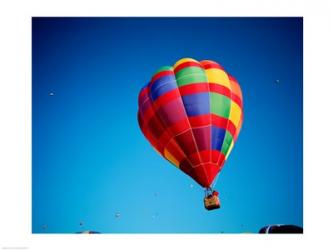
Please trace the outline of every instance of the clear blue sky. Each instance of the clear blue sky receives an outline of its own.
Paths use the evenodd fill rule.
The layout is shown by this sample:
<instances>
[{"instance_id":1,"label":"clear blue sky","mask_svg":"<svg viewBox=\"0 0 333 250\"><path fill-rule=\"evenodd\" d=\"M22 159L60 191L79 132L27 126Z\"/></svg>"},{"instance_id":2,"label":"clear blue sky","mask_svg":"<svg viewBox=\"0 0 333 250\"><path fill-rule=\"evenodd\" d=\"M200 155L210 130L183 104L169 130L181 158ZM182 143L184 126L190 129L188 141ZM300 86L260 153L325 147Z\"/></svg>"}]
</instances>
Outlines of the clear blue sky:
<instances>
[{"instance_id":1,"label":"clear blue sky","mask_svg":"<svg viewBox=\"0 0 333 250\"><path fill-rule=\"evenodd\" d=\"M32 196L32 233L72 233L83 230L93 230L105 233L221 233L257 232L260 228L268 224L292 224L303 226L303 109L302 104L303 94L303 26L301 18L58 18L32 18L32 90L33 94ZM142 134L137 123L137 97L141 88L160 66L172 65L182 57L191 57L199 60L210 59L218 62L239 81L243 91L244 107L244 123L238 140L216 184L216 189L220 191L222 209L207 212L203 206L203 190L192 180L157 154Z\"/></svg>"}]
</instances>

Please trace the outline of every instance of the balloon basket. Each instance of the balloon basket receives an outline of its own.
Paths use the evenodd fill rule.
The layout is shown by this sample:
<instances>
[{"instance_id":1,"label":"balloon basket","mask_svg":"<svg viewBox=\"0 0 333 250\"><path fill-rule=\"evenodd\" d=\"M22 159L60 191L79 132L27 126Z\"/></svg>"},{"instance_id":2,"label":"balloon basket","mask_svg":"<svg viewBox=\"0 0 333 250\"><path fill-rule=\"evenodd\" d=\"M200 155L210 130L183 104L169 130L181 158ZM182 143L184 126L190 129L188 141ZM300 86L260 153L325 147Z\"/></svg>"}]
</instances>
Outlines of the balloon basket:
<instances>
[{"instance_id":1,"label":"balloon basket","mask_svg":"<svg viewBox=\"0 0 333 250\"><path fill-rule=\"evenodd\" d=\"M204 198L204 205L207 210L212 210L221 208L220 207L220 202L218 196L214 194L210 195L209 195Z\"/></svg>"}]
</instances>

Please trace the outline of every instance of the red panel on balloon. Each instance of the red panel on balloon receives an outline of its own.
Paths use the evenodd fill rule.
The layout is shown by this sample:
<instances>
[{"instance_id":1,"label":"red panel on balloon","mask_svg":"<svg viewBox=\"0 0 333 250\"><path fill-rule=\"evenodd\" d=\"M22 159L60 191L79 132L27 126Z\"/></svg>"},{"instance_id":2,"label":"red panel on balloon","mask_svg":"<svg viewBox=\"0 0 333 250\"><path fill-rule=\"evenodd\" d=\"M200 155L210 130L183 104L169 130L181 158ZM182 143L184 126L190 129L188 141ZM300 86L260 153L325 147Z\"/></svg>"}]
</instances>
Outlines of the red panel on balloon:
<instances>
[{"instance_id":1,"label":"red panel on balloon","mask_svg":"<svg viewBox=\"0 0 333 250\"><path fill-rule=\"evenodd\" d=\"M160 107L157 111L158 115L160 116L164 123L166 127L172 126L172 125L181 120L183 120L187 118L187 116L180 97L178 98L173 100Z\"/></svg>"},{"instance_id":2,"label":"red panel on balloon","mask_svg":"<svg viewBox=\"0 0 333 250\"><path fill-rule=\"evenodd\" d=\"M221 153L219 152L221 151L213 150L211 152L212 159L211 157L211 162L216 163L217 163Z\"/></svg>"},{"instance_id":3,"label":"red panel on balloon","mask_svg":"<svg viewBox=\"0 0 333 250\"><path fill-rule=\"evenodd\" d=\"M195 140L199 151L211 149L211 128L210 126L208 127L204 127L196 128L192 129Z\"/></svg>"},{"instance_id":4,"label":"red panel on balloon","mask_svg":"<svg viewBox=\"0 0 333 250\"><path fill-rule=\"evenodd\" d=\"M188 122L188 119L184 119L184 120L179 121L173 125L168 128L169 131L174 135L176 135L184 133L185 131L190 129L190 126Z\"/></svg>"},{"instance_id":5,"label":"red panel on balloon","mask_svg":"<svg viewBox=\"0 0 333 250\"><path fill-rule=\"evenodd\" d=\"M194 143L192 132L193 131L189 130L188 131L175 137L175 139L178 144L184 151L187 156L188 156L196 152L197 151L196 148L195 141Z\"/></svg>"},{"instance_id":6,"label":"red panel on balloon","mask_svg":"<svg viewBox=\"0 0 333 250\"><path fill-rule=\"evenodd\" d=\"M149 130L153 135L156 139L160 137L163 133L165 129L164 130L164 126L161 123L158 117L154 116L150 119L150 120L147 126L147 127Z\"/></svg>"},{"instance_id":7,"label":"red panel on balloon","mask_svg":"<svg viewBox=\"0 0 333 250\"><path fill-rule=\"evenodd\" d=\"M207 126L211 125L211 114L203 114L205 115L201 115L189 117L188 118L192 128L198 127Z\"/></svg>"},{"instance_id":8,"label":"red panel on balloon","mask_svg":"<svg viewBox=\"0 0 333 250\"><path fill-rule=\"evenodd\" d=\"M182 150L175 141L174 139L171 139L169 143L168 143L166 148L176 160L180 162L183 161L186 156L185 156L183 151Z\"/></svg>"},{"instance_id":9,"label":"red panel on balloon","mask_svg":"<svg viewBox=\"0 0 333 250\"><path fill-rule=\"evenodd\" d=\"M200 151L199 153L202 160L202 162L207 163L205 162L210 162L211 160L211 150L202 150L204 151Z\"/></svg>"}]
</instances>

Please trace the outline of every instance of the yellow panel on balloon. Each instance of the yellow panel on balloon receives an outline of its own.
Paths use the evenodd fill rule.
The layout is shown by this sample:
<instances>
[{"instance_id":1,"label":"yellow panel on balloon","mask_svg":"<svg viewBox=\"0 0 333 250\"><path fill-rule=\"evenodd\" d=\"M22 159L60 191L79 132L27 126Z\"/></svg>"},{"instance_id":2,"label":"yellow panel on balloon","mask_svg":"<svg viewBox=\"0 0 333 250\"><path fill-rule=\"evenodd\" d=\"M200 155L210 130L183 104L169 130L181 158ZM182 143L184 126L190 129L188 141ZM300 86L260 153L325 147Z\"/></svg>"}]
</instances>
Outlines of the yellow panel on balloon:
<instances>
[{"instance_id":1,"label":"yellow panel on balloon","mask_svg":"<svg viewBox=\"0 0 333 250\"><path fill-rule=\"evenodd\" d=\"M186 62L194 62L199 63L199 62L191 58L183 58L179 60L174 64L174 68L175 68L179 65Z\"/></svg>"},{"instance_id":2,"label":"yellow panel on balloon","mask_svg":"<svg viewBox=\"0 0 333 250\"><path fill-rule=\"evenodd\" d=\"M231 105L229 119L230 120L232 121L236 128L239 126L239 122L241 117L241 113L242 111L240 107L235 102L231 101Z\"/></svg>"},{"instance_id":3,"label":"yellow panel on balloon","mask_svg":"<svg viewBox=\"0 0 333 250\"><path fill-rule=\"evenodd\" d=\"M225 159L227 159L234 145L234 144L233 140L232 140L228 150L226 154Z\"/></svg>"},{"instance_id":4,"label":"yellow panel on balloon","mask_svg":"<svg viewBox=\"0 0 333 250\"><path fill-rule=\"evenodd\" d=\"M214 83L219 84L228 88L229 89L231 88L229 78L225 71L224 71L220 69L215 68L211 68L205 70L208 80L210 83Z\"/></svg>"},{"instance_id":5,"label":"yellow panel on balloon","mask_svg":"<svg viewBox=\"0 0 333 250\"><path fill-rule=\"evenodd\" d=\"M166 149L164 151L164 157L177 167L179 167L179 161L177 161L171 153Z\"/></svg>"}]
</instances>

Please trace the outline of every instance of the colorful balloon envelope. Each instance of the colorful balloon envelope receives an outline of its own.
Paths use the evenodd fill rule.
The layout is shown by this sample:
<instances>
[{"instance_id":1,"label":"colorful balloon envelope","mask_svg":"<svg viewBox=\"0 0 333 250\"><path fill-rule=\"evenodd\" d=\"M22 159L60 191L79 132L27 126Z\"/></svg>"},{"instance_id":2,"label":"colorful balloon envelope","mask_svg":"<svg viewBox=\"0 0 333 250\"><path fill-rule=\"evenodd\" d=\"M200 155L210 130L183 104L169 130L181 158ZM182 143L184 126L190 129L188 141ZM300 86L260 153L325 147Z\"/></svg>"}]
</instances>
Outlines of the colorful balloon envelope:
<instances>
[{"instance_id":1,"label":"colorful balloon envelope","mask_svg":"<svg viewBox=\"0 0 333 250\"><path fill-rule=\"evenodd\" d=\"M216 176L220 172L238 137L243 121L243 105L241 89L235 78L226 72L223 67L214 61L206 60L199 62L190 58L185 58L176 62L174 66L166 66L159 69L153 76L148 84L141 89L139 96L139 106L138 117L140 128L147 139L151 144L163 157L192 178L204 188L210 188Z\"/></svg>"}]
</instances>

